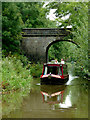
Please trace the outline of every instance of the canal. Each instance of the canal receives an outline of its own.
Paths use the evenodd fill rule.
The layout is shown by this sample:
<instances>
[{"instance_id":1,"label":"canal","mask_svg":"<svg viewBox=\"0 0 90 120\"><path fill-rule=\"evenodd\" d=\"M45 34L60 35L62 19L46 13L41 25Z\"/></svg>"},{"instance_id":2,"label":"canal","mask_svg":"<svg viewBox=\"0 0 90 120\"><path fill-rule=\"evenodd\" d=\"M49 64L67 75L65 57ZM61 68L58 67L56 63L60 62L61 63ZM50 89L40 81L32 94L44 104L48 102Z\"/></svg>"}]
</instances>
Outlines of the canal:
<instances>
[{"instance_id":1,"label":"canal","mask_svg":"<svg viewBox=\"0 0 90 120\"><path fill-rule=\"evenodd\" d=\"M63 85L40 85L40 79L34 79L31 86L30 93L29 92L27 96L20 96L20 93L18 92L14 92L10 94L6 95L8 96L8 101L6 96L6 98L5 97L3 94L3 99L7 101L3 101L3 118L88 118L88 81L85 79L80 78L76 76L69 75L69 79L67 83Z\"/></svg>"}]
</instances>

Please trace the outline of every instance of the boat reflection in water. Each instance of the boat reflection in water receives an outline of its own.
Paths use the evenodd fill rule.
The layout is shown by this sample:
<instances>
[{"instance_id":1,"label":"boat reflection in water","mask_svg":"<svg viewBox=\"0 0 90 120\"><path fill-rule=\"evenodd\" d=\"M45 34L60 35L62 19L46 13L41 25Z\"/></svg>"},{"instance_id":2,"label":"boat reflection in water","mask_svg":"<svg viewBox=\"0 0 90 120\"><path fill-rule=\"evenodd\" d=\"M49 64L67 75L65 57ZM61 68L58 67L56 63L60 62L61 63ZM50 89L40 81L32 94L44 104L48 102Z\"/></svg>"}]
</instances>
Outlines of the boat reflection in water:
<instances>
[{"instance_id":1,"label":"boat reflection in water","mask_svg":"<svg viewBox=\"0 0 90 120\"><path fill-rule=\"evenodd\" d=\"M55 110L55 109L59 109L63 110L64 108L64 110L68 108L68 109L71 108L73 109L75 106L72 106L71 97L71 91L68 91L67 89L67 85L41 85L41 92L43 100L43 103L46 103L50 105L50 109Z\"/></svg>"},{"instance_id":2,"label":"boat reflection in water","mask_svg":"<svg viewBox=\"0 0 90 120\"><path fill-rule=\"evenodd\" d=\"M53 85L55 86L51 85L41 85L41 92L43 100L44 103L53 104L58 104L63 102L63 94L66 87L66 85Z\"/></svg>"}]
</instances>

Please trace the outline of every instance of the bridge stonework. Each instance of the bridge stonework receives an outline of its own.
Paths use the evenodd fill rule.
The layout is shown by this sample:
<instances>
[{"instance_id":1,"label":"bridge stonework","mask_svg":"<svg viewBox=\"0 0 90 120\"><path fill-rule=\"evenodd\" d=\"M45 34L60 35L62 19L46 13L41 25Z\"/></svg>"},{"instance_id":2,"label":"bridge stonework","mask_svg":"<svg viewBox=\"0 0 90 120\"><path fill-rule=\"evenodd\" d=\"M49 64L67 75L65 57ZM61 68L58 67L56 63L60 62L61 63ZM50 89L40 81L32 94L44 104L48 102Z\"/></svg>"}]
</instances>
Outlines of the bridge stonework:
<instances>
[{"instance_id":1,"label":"bridge stonework","mask_svg":"<svg viewBox=\"0 0 90 120\"><path fill-rule=\"evenodd\" d=\"M21 42L21 47L25 53L27 57L28 57L30 61L39 62L37 61L43 62L41 63L47 62L48 58L47 55L48 57L47 52L48 50L50 45L55 42L60 41L64 41L64 37L68 35L69 33L68 31L71 29L64 30L66 29L61 28L63 29L51 28L52 29L46 28L24 28L22 34L23 38Z\"/></svg>"}]
</instances>

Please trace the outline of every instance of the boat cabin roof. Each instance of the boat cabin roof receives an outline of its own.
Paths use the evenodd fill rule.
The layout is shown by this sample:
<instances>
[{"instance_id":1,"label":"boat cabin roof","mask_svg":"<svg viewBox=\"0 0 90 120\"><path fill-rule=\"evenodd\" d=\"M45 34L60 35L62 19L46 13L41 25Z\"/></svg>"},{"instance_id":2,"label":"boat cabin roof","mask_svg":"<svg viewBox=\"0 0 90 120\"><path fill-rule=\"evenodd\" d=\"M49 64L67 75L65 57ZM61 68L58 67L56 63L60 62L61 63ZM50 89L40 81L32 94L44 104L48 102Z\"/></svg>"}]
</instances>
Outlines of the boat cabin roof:
<instances>
[{"instance_id":1,"label":"boat cabin roof","mask_svg":"<svg viewBox=\"0 0 90 120\"><path fill-rule=\"evenodd\" d=\"M64 61L63 65L62 63L57 61L58 60L52 60L51 62L45 63L44 62L44 66L63 66L61 65L67 66Z\"/></svg>"},{"instance_id":2,"label":"boat cabin roof","mask_svg":"<svg viewBox=\"0 0 90 120\"><path fill-rule=\"evenodd\" d=\"M65 64L59 64L61 63L57 64L53 64L49 63L44 63L44 66L63 66L61 65L68 66Z\"/></svg>"},{"instance_id":3,"label":"boat cabin roof","mask_svg":"<svg viewBox=\"0 0 90 120\"><path fill-rule=\"evenodd\" d=\"M56 64L44 63L44 66L59 66L63 64Z\"/></svg>"}]
</instances>

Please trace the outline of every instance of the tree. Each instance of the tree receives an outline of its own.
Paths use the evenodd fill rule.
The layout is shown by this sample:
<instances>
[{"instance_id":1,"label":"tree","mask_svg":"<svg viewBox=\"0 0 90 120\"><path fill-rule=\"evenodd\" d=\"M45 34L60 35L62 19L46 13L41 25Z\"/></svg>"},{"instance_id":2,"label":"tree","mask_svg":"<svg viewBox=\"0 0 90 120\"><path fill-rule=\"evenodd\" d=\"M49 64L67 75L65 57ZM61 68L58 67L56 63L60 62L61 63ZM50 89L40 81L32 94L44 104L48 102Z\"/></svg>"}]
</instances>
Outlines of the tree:
<instances>
[{"instance_id":1,"label":"tree","mask_svg":"<svg viewBox=\"0 0 90 120\"><path fill-rule=\"evenodd\" d=\"M11 2L12 3L8 2L4 3L6 2L2 3L2 24L3 22L2 27L2 44L3 42L2 48L8 53L10 52L8 51L17 52L19 51L19 47L21 36L22 27L23 28L27 27L28 28L38 28L49 27L53 27L57 24L55 22L51 21L50 20L46 18L46 15L48 11L46 8L43 8L43 4L45 3L39 2L27 2L23 3L25 2L20 3L19 1L19 3L15 2L17 3Z\"/></svg>"},{"instance_id":2,"label":"tree","mask_svg":"<svg viewBox=\"0 0 90 120\"><path fill-rule=\"evenodd\" d=\"M43 4L45 3L42 2L31 2L27 3L24 3L20 4L22 3L17 3L18 8L19 7L21 15L22 15L22 19L24 23L25 27L30 28L40 28L49 27L53 27L54 26L55 27L56 26L55 22L51 21L50 20L46 18L46 16L49 10L45 8L43 8Z\"/></svg>"},{"instance_id":3,"label":"tree","mask_svg":"<svg viewBox=\"0 0 90 120\"><path fill-rule=\"evenodd\" d=\"M21 20L21 15L18 8L15 3L3 3L2 6L2 41L3 45L2 43L2 48L6 50L7 52L11 51L14 52L18 51L19 47L19 40L21 36L20 35L21 30L23 23L22 18Z\"/></svg>"},{"instance_id":4,"label":"tree","mask_svg":"<svg viewBox=\"0 0 90 120\"><path fill-rule=\"evenodd\" d=\"M56 17L59 17L55 20L59 22L57 23L62 23L59 26L59 28L63 27L66 28L68 26L72 26L72 31L71 31L73 35L72 40L79 44L80 46L80 48L79 49L72 44L64 44L63 48L62 47L61 47L61 51L60 49L58 49L63 55L65 51L67 53L69 54L65 55L66 56L70 57L71 58L76 61L77 61L77 65L76 63L77 69L78 67L80 72L82 69L82 72L86 74L88 71L88 3L84 2L61 2L63 3L58 2L54 2L52 3L51 3L47 5L48 9L58 9L54 12L56 13ZM67 48L67 52L65 49L62 49L65 48ZM53 45L54 48L52 50L56 47ZM61 45L59 43L60 47ZM71 54L72 52L73 54L73 55Z\"/></svg>"}]
</instances>

